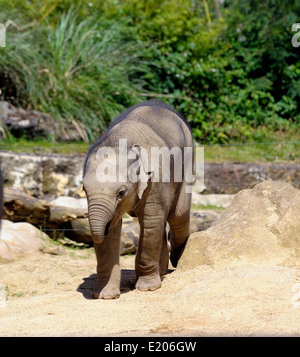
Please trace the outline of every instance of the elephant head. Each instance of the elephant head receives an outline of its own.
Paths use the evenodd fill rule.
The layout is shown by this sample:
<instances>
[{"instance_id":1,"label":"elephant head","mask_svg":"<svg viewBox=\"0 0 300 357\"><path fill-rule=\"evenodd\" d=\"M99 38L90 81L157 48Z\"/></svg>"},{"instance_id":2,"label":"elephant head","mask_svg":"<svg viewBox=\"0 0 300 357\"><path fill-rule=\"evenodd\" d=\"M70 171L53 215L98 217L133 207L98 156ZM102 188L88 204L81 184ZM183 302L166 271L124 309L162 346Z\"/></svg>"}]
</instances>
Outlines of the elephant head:
<instances>
[{"instance_id":1,"label":"elephant head","mask_svg":"<svg viewBox=\"0 0 300 357\"><path fill-rule=\"evenodd\" d=\"M145 170L144 162L141 153L141 148L136 145L127 153L121 153L111 148L106 148L105 152L92 152L87 159L85 172L83 182L83 186L87 196L88 204L88 216L92 235L94 243L101 243L108 234L113 225L122 217L124 213L129 212L131 207L140 199L141 199L149 181L149 174ZM130 161L135 154L136 161L129 165ZM125 169L126 175L123 174Z\"/></svg>"}]
</instances>

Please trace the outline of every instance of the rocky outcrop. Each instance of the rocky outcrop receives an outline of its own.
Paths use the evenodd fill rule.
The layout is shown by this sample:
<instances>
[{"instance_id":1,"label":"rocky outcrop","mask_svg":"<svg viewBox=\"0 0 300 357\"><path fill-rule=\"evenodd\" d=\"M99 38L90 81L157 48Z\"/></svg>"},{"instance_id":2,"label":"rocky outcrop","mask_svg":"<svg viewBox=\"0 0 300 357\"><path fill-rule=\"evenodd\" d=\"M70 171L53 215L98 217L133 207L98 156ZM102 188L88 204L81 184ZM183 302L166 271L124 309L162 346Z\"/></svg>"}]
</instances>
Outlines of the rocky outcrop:
<instances>
[{"instance_id":1,"label":"rocky outcrop","mask_svg":"<svg viewBox=\"0 0 300 357\"><path fill-rule=\"evenodd\" d=\"M282 265L300 265L300 191L288 183L264 181L253 188L240 191L234 198L232 203L221 216L205 231L192 234L189 239L178 265L178 269L187 270L203 264L215 267L221 267L245 265L263 266Z\"/></svg>"},{"instance_id":2,"label":"rocky outcrop","mask_svg":"<svg viewBox=\"0 0 300 357\"><path fill-rule=\"evenodd\" d=\"M204 168L204 181L205 187L203 192L207 193L230 194L234 194L243 189L252 188L260 182L267 181L277 181L291 183L295 188L300 188L300 164L268 163L205 163Z\"/></svg>"},{"instance_id":3,"label":"rocky outcrop","mask_svg":"<svg viewBox=\"0 0 300 357\"><path fill-rule=\"evenodd\" d=\"M6 130L0 130L0 138L5 135L5 131L9 131L13 136L18 137L25 136L29 139L37 137L51 137L59 141L77 140L78 141L83 140L88 141L86 132L84 126L74 119L68 121L63 124L57 120L46 114L35 110L27 110L13 106L11 103L4 101L0 101L0 128L4 126Z\"/></svg>"},{"instance_id":4,"label":"rocky outcrop","mask_svg":"<svg viewBox=\"0 0 300 357\"><path fill-rule=\"evenodd\" d=\"M82 182L83 168L86 155L67 155L49 154L17 153L5 151L0 151L0 161L2 167L5 185L7 187L12 187L21 189L25 192L40 198L46 197L55 198L61 196L84 197L84 193L82 189ZM195 185L193 189L195 193L216 194L227 194L232 195L245 188L253 188L256 184L265 180L278 181L291 183L295 188L300 188L300 164L286 164L268 163L264 164L248 163L205 163L204 168L204 185ZM224 200L230 200L230 196L226 197L224 195ZM88 143L86 152L88 152ZM202 192L198 192L201 188Z\"/></svg>"},{"instance_id":5,"label":"rocky outcrop","mask_svg":"<svg viewBox=\"0 0 300 357\"><path fill-rule=\"evenodd\" d=\"M82 180L84 160L84 156L76 155L71 156L53 155L44 155L22 154L1 151L0 156L5 186L20 189L29 194L39 198L49 197L53 199L60 196L84 197L84 193L82 189Z\"/></svg>"}]
</instances>

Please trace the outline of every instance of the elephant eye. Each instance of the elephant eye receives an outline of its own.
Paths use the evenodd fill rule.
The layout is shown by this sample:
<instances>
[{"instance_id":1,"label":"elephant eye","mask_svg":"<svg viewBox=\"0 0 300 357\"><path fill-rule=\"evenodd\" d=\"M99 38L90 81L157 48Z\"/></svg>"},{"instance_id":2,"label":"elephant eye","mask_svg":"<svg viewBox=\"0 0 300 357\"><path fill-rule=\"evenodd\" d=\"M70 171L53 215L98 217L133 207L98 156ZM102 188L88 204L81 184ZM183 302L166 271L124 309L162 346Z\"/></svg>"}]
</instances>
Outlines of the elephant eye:
<instances>
[{"instance_id":1,"label":"elephant eye","mask_svg":"<svg viewBox=\"0 0 300 357\"><path fill-rule=\"evenodd\" d=\"M126 190L125 189L121 189L118 193L117 195L117 199L121 199L125 196Z\"/></svg>"}]
</instances>

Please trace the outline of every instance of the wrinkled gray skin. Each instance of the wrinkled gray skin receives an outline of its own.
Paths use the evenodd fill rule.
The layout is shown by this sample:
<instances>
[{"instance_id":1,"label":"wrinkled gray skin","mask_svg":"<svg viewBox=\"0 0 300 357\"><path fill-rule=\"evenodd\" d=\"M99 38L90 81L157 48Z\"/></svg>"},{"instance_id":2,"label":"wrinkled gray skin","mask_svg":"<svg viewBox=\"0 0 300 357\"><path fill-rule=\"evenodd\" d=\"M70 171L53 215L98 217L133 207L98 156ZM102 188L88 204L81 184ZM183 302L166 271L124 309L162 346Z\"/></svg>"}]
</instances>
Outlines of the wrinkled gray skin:
<instances>
[{"instance_id":1,"label":"wrinkled gray skin","mask_svg":"<svg viewBox=\"0 0 300 357\"><path fill-rule=\"evenodd\" d=\"M144 168L140 148L145 148L150 155L150 147L193 147L193 141L190 129L180 116L161 102L146 102L129 109L114 121L105 134L90 148L85 164L83 186L87 195L88 205L88 216L97 258L97 284L92 297L108 299L118 298L120 294L120 278L119 255L122 215L126 213L138 219L140 226L140 237L135 266L137 279L136 288L142 291L155 290L161 286L161 276L167 272L169 256L167 247L166 222L170 225L169 237L171 245L170 260L175 268L186 243L189 233L191 194L185 192L186 182L174 182L174 163L171 158L171 182L151 182L151 173ZM139 172L140 178L145 177L150 179L136 182L109 182L101 183L97 180L96 171L101 160L97 159L97 150L102 147L118 148L119 139L128 139L128 151L135 147L136 158L128 162L128 167L139 158L141 166ZM119 155L116 159L118 171ZM149 163L150 168L150 156L148 157ZM125 157L125 153L119 153ZM183 164L180 169L183 170Z\"/></svg>"}]
</instances>

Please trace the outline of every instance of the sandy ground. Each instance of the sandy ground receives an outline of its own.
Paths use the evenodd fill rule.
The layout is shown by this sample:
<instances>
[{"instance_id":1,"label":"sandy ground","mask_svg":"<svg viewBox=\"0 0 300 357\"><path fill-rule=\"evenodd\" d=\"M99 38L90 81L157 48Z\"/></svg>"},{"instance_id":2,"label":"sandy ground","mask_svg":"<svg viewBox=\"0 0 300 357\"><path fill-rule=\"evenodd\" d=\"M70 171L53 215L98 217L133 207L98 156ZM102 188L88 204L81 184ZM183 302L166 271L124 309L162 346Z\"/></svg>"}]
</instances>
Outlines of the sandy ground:
<instances>
[{"instance_id":1,"label":"sandy ground","mask_svg":"<svg viewBox=\"0 0 300 357\"><path fill-rule=\"evenodd\" d=\"M300 267L231 267L215 270L208 266L202 266L187 272L176 270L166 275L159 290L152 292L142 292L135 290L134 256L121 256L122 273L121 296L116 300L96 300L91 298L91 292L96 280L95 270L96 262L93 249L83 250L75 250L65 249L65 255L54 255L38 252L10 263L0 264L0 282L6 286L6 301L0 309L0 336L300 336Z\"/></svg>"}]
</instances>

